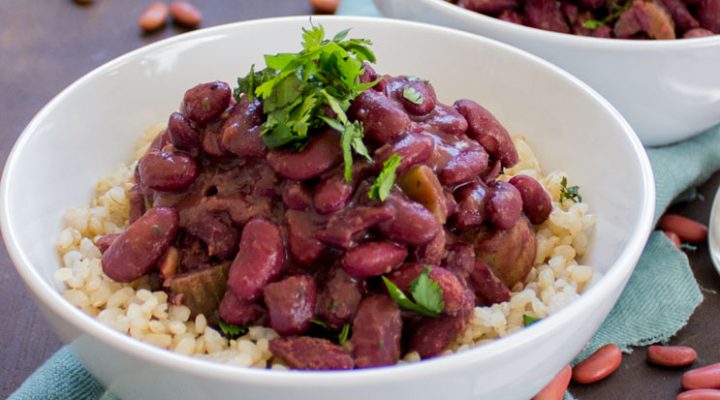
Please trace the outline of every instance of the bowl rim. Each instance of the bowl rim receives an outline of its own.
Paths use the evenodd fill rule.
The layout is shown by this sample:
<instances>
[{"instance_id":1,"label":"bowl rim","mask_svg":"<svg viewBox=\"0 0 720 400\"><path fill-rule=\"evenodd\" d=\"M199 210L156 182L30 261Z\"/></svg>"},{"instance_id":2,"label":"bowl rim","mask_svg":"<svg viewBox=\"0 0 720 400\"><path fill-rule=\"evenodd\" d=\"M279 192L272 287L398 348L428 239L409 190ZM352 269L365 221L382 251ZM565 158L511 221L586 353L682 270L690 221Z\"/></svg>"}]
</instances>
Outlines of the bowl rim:
<instances>
[{"instance_id":1,"label":"bowl rim","mask_svg":"<svg viewBox=\"0 0 720 400\"><path fill-rule=\"evenodd\" d=\"M637 136L627 122L612 105L594 90L564 70L536 56L501 42L453 29L415 22L367 17L313 16L311 22L340 21L349 25L383 25L394 29L427 30L452 38L477 41L524 57L529 62L538 63L582 89L603 107L620 125L639 163L643 186L642 211L631 237L614 263L598 282L560 311L527 329L523 329L502 339L488 343L479 348L415 363L402 364L384 368L344 371L282 371L231 366L193 357L186 356L154 346L114 330L69 303L31 264L25 250L13 235L12 214L7 205L15 167L23 150L48 113L79 87L90 84L99 75L124 63L163 47L232 31L239 26L247 27L288 23L305 23L309 16L292 16L238 22L216 26L168 38L126 53L94 69L66 87L35 115L18 138L6 161L0 186L0 226L4 241L16 269L37 301L41 302L58 317L84 335L88 335L107 346L153 365L158 365L215 380L228 381L266 387L312 385L315 389L364 384L376 384L432 376L436 374L468 367L480 360L490 358L549 334L571 320L576 310L590 309L590 305L600 303L606 294L625 284L631 273L650 234L655 201L655 186L649 160Z\"/></svg>"},{"instance_id":2,"label":"bowl rim","mask_svg":"<svg viewBox=\"0 0 720 400\"><path fill-rule=\"evenodd\" d=\"M535 41L539 40L567 45L574 45L593 46L597 48L635 51L642 49L648 51L665 51L673 49L689 47L703 47L720 46L720 34L704 37L685 39L681 38L670 40L638 40L591 37L550 31L513 23L460 7L445 0L411 0L415 2L421 2L435 10L428 13L437 12L463 18L469 18L478 24L484 25L501 33L508 33L521 36L523 40ZM398 0L373 0L383 14L381 4Z\"/></svg>"}]
</instances>

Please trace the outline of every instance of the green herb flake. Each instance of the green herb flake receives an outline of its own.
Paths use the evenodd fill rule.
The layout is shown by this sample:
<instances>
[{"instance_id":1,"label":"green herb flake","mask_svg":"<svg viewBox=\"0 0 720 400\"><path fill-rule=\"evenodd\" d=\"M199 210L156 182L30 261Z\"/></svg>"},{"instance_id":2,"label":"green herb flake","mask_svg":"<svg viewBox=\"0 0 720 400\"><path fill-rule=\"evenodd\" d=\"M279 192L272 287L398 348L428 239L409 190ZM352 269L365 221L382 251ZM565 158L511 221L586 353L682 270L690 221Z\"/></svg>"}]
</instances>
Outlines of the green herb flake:
<instances>
[{"instance_id":1,"label":"green herb flake","mask_svg":"<svg viewBox=\"0 0 720 400\"><path fill-rule=\"evenodd\" d=\"M580 192L580 186L574 186L568 187L567 177L563 177L561 181L561 187L562 185L559 201L561 202L565 199L571 200L576 203L579 203L583 201Z\"/></svg>"},{"instance_id":2,"label":"green herb flake","mask_svg":"<svg viewBox=\"0 0 720 400\"><path fill-rule=\"evenodd\" d=\"M594 30L606 24L602 21L593 19L589 19L582 22L582 27L588 29Z\"/></svg>"},{"instance_id":3,"label":"green herb flake","mask_svg":"<svg viewBox=\"0 0 720 400\"><path fill-rule=\"evenodd\" d=\"M338 341L340 346L344 346L347 341L349 337L350 329L350 324L345 323L343 327L338 336Z\"/></svg>"},{"instance_id":4,"label":"green herb flake","mask_svg":"<svg viewBox=\"0 0 720 400\"><path fill-rule=\"evenodd\" d=\"M221 331L225 337L232 340L244 335L248 333L248 329L246 326L230 324L226 322L221 320L218 325Z\"/></svg>"},{"instance_id":5,"label":"green herb flake","mask_svg":"<svg viewBox=\"0 0 720 400\"><path fill-rule=\"evenodd\" d=\"M151 227L151 232L156 236L160 236L162 235L162 231L160 227L158 225L154 224Z\"/></svg>"},{"instance_id":6,"label":"green herb flake","mask_svg":"<svg viewBox=\"0 0 720 400\"><path fill-rule=\"evenodd\" d=\"M420 314L428 317L437 318L441 314L444 309L445 305L442 299L443 293L442 289L436 281L433 280L429 277L430 267L425 267L422 273L410 283L410 292L412 300L390 280L384 276L381 277L384 284L391 298L402 308L420 313Z\"/></svg>"},{"instance_id":7,"label":"green herb flake","mask_svg":"<svg viewBox=\"0 0 720 400\"><path fill-rule=\"evenodd\" d=\"M330 330L330 327L324 322L320 320L314 319L310 321L311 323L316 325L326 330Z\"/></svg>"},{"instance_id":8,"label":"green herb flake","mask_svg":"<svg viewBox=\"0 0 720 400\"><path fill-rule=\"evenodd\" d=\"M541 320L543 318L539 318L531 316L527 314L524 314L523 317L524 326L529 326Z\"/></svg>"},{"instance_id":9,"label":"green herb flake","mask_svg":"<svg viewBox=\"0 0 720 400\"><path fill-rule=\"evenodd\" d=\"M211 107L210 105L210 101L208 97L204 97L202 100L201 104L204 111L209 111Z\"/></svg>"},{"instance_id":10,"label":"green herb flake","mask_svg":"<svg viewBox=\"0 0 720 400\"><path fill-rule=\"evenodd\" d=\"M414 104L419 105L423 104L423 97L414 87L410 86L405 86L402 93L403 97L404 98Z\"/></svg>"},{"instance_id":11,"label":"green herb flake","mask_svg":"<svg viewBox=\"0 0 720 400\"><path fill-rule=\"evenodd\" d=\"M401 165L402 157L396 154L394 154L384 162L382 170L369 190L368 195L369 199L384 201L388 196L394 184L397 177L396 170Z\"/></svg>"}]
</instances>

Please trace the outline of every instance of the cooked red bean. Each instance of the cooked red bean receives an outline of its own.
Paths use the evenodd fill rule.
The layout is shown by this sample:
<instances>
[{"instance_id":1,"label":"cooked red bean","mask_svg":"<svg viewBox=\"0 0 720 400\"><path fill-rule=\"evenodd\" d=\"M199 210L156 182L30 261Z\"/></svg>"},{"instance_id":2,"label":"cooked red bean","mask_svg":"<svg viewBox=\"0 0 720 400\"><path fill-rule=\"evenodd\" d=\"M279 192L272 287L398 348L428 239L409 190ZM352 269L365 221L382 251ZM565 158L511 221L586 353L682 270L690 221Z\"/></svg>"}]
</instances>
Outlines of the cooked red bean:
<instances>
[{"instance_id":1,"label":"cooked red bean","mask_svg":"<svg viewBox=\"0 0 720 400\"><path fill-rule=\"evenodd\" d=\"M227 83L220 81L214 81L197 85L186 92L182 103L181 112L190 119L200 124L206 124L218 118L227 108L229 104L232 91L230 87Z\"/></svg>"},{"instance_id":2,"label":"cooked red bean","mask_svg":"<svg viewBox=\"0 0 720 400\"><path fill-rule=\"evenodd\" d=\"M504 11L514 9L518 7L518 4L516 0L459 0L458 5L464 8L477 12L490 15L496 15Z\"/></svg>"},{"instance_id":3,"label":"cooked red bean","mask_svg":"<svg viewBox=\"0 0 720 400\"><path fill-rule=\"evenodd\" d=\"M487 152L481 147L471 150L467 152L463 152L453 159L439 172L438 176L443 185L448 186L453 186L470 181L483 173L487 169L489 158Z\"/></svg>"},{"instance_id":4,"label":"cooked red bean","mask_svg":"<svg viewBox=\"0 0 720 400\"><path fill-rule=\"evenodd\" d=\"M196 123L185 117L182 113L175 112L170 115L167 130L170 142L178 149L190 151L198 150L201 145L201 138L200 131Z\"/></svg>"},{"instance_id":5,"label":"cooked red bean","mask_svg":"<svg viewBox=\"0 0 720 400\"><path fill-rule=\"evenodd\" d=\"M207 245L207 251L210 256L215 256L221 259L228 259L237 253L239 234L233 225L227 220L210 214L199 215L184 225L184 228L194 236L202 240Z\"/></svg>"},{"instance_id":6,"label":"cooked red bean","mask_svg":"<svg viewBox=\"0 0 720 400\"><path fill-rule=\"evenodd\" d=\"M305 212L294 210L288 210L285 214L288 232L288 245L290 253L294 259L302 264L308 265L314 262L318 259L325 247L321 242L316 239L314 235L317 230L316 224L311 214Z\"/></svg>"},{"instance_id":7,"label":"cooked red bean","mask_svg":"<svg viewBox=\"0 0 720 400\"><path fill-rule=\"evenodd\" d=\"M568 365L563 368L541 391L532 398L532 400L562 400L569 385L572 375L572 368Z\"/></svg>"},{"instance_id":8,"label":"cooked red bean","mask_svg":"<svg viewBox=\"0 0 720 400\"><path fill-rule=\"evenodd\" d=\"M399 176L415 165L426 162L432 155L434 145L432 139L428 136L420 134L409 134L404 136L394 143L389 143L379 148L375 151L374 156L377 165L380 166L395 153L401 157L401 162L396 171Z\"/></svg>"},{"instance_id":9,"label":"cooked red bean","mask_svg":"<svg viewBox=\"0 0 720 400\"><path fill-rule=\"evenodd\" d=\"M177 152L159 152L151 151L144 155L139 161L138 168L142 184L155 190L166 191L174 191L183 189L189 186L195 179L197 175L197 167L195 162L191 157L186 154Z\"/></svg>"},{"instance_id":10,"label":"cooked red bean","mask_svg":"<svg viewBox=\"0 0 720 400\"><path fill-rule=\"evenodd\" d=\"M669 231L664 231L663 233L670 239L678 250L682 250L682 243L679 237L675 232Z\"/></svg>"},{"instance_id":11,"label":"cooked red bean","mask_svg":"<svg viewBox=\"0 0 720 400\"><path fill-rule=\"evenodd\" d=\"M459 315L473 307L472 300L467 298L464 285L459 280L456 275L444 268L435 266L430 266L431 269L429 275L432 280L436 281L443 291L443 299L445 306L443 313L452 316ZM427 266L422 264L414 263L407 263L402 265L399 269L389 274L388 278L402 290L406 292L409 290L411 282L419 276Z\"/></svg>"},{"instance_id":12,"label":"cooked red bean","mask_svg":"<svg viewBox=\"0 0 720 400\"><path fill-rule=\"evenodd\" d=\"M455 215L457 211L458 205L458 204L453 195L453 194L446 190L444 191L445 201L445 202L447 206L447 218L449 218Z\"/></svg>"},{"instance_id":13,"label":"cooked red bean","mask_svg":"<svg viewBox=\"0 0 720 400\"><path fill-rule=\"evenodd\" d=\"M720 363L718 363L690 370L684 373L682 377L682 387L685 389L720 389Z\"/></svg>"},{"instance_id":14,"label":"cooked red bean","mask_svg":"<svg viewBox=\"0 0 720 400\"><path fill-rule=\"evenodd\" d=\"M110 234L106 234L99 237L95 242L95 246L99 249L101 253L105 253L105 252L110 246L120 235L120 233L114 233Z\"/></svg>"},{"instance_id":15,"label":"cooked red bean","mask_svg":"<svg viewBox=\"0 0 720 400\"><path fill-rule=\"evenodd\" d=\"M456 213L454 217L454 224L456 228L463 229L478 226L482 224L487 218L486 205L490 196L490 190L483 182L474 182L463 186L457 190L455 195L458 204Z\"/></svg>"},{"instance_id":16,"label":"cooked red bean","mask_svg":"<svg viewBox=\"0 0 720 400\"><path fill-rule=\"evenodd\" d=\"M230 155L222 145L221 140L221 125L218 123L213 123L205 128L202 141L202 149L205 154L212 157L221 157Z\"/></svg>"},{"instance_id":17,"label":"cooked red bean","mask_svg":"<svg viewBox=\"0 0 720 400\"><path fill-rule=\"evenodd\" d=\"M444 230L441 230L432 241L426 244L415 247L412 252L412 260L419 263L434 265L439 265L445 252L446 234Z\"/></svg>"},{"instance_id":18,"label":"cooked red bean","mask_svg":"<svg viewBox=\"0 0 720 400\"><path fill-rule=\"evenodd\" d=\"M699 3L699 7L697 10L697 17L701 27L711 31L716 34L720 34L720 0L701 0Z\"/></svg>"},{"instance_id":19,"label":"cooked red bean","mask_svg":"<svg viewBox=\"0 0 720 400\"><path fill-rule=\"evenodd\" d=\"M134 184L131 188L129 192L129 219L128 223L131 224L138 219L145 213L146 209L145 197L139 184Z\"/></svg>"},{"instance_id":20,"label":"cooked red bean","mask_svg":"<svg viewBox=\"0 0 720 400\"><path fill-rule=\"evenodd\" d=\"M604 379L614 372L619 366L622 359L622 355L618 346L614 344L607 344L599 349L589 357L575 366L572 373L573 380L582 384L590 384Z\"/></svg>"},{"instance_id":21,"label":"cooked red bean","mask_svg":"<svg viewBox=\"0 0 720 400\"><path fill-rule=\"evenodd\" d=\"M558 4L555 0L527 0L524 7L525 15L528 26L550 31L565 33L570 33L570 30L562 14L559 9Z\"/></svg>"},{"instance_id":22,"label":"cooked red bean","mask_svg":"<svg viewBox=\"0 0 720 400\"><path fill-rule=\"evenodd\" d=\"M353 368L353 358L340 347L327 340L318 338L308 337L291 337L289 338L278 338L274 339L269 342L269 348L273 355L281 359L290 368L302 370L345 370Z\"/></svg>"},{"instance_id":23,"label":"cooked red bean","mask_svg":"<svg viewBox=\"0 0 720 400\"><path fill-rule=\"evenodd\" d=\"M352 335L350 341L353 347L353 356L356 367L361 368L375 367L396 364L401 354L401 344L402 322L400 310L397 305L390 297L383 295L375 295L364 298L360 304L352 325Z\"/></svg>"},{"instance_id":24,"label":"cooked red bean","mask_svg":"<svg viewBox=\"0 0 720 400\"><path fill-rule=\"evenodd\" d=\"M693 348L685 346L649 346L647 353L647 359L649 363L667 367L680 367L687 366L693 363L697 357L697 353Z\"/></svg>"},{"instance_id":25,"label":"cooked red bean","mask_svg":"<svg viewBox=\"0 0 720 400\"><path fill-rule=\"evenodd\" d=\"M362 235L366 230L386 221L394 219L394 211L386 207L379 208L373 207L356 207L345 209L336 213L332 214L324 227L315 233L315 237L320 240L327 243L347 249L354 245L358 237Z\"/></svg>"},{"instance_id":26,"label":"cooked red bean","mask_svg":"<svg viewBox=\"0 0 720 400\"><path fill-rule=\"evenodd\" d=\"M344 324L350 322L354 316L365 292L365 285L364 281L356 279L344 272L342 268L335 267L330 269L327 275L322 279L317 301L317 307L316 311L321 319L330 326L337 329L341 328Z\"/></svg>"},{"instance_id":27,"label":"cooked red bean","mask_svg":"<svg viewBox=\"0 0 720 400\"><path fill-rule=\"evenodd\" d=\"M406 112L397 104L383 94L373 90L363 91L353 102L348 112L349 117L363 124L365 137L371 140L381 144L387 143L399 137L407 132L411 122Z\"/></svg>"},{"instance_id":28,"label":"cooked red bean","mask_svg":"<svg viewBox=\"0 0 720 400\"><path fill-rule=\"evenodd\" d=\"M475 252L473 246L465 243L457 243L446 247L446 255L442 266L463 280L467 280L472 272L475 268Z\"/></svg>"},{"instance_id":29,"label":"cooked red bean","mask_svg":"<svg viewBox=\"0 0 720 400\"><path fill-rule=\"evenodd\" d=\"M313 203L316 210L322 214L327 214L338 211L346 207L353 192L353 187L351 183L345 181L344 172L339 169L320 181L320 182L315 188L313 199Z\"/></svg>"},{"instance_id":30,"label":"cooked red bean","mask_svg":"<svg viewBox=\"0 0 720 400\"><path fill-rule=\"evenodd\" d=\"M492 229L478 232L475 247L478 256L490 266L494 273L506 286L511 287L524 279L531 270L536 254L536 241L534 231L531 224L526 218L522 217L515 226L508 230Z\"/></svg>"},{"instance_id":31,"label":"cooked red bean","mask_svg":"<svg viewBox=\"0 0 720 400\"><path fill-rule=\"evenodd\" d=\"M533 224L537 225L543 223L549 216L552 210L552 202L549 195L538 181L531 177L523 175L519 175L512 178L509 182L519 191L521 195L524 213Z\"/></svg>"},{"instance_id":32,"label":"cooked red bean","mask_svg":"<svg viewBox=\"0 0 720 400\"><path fill-rule=\"evenodd\" d=\"M438 103L430 118L422 122L422 125L435 129L454 136L465 134L468 128L468 122L463 115L458 112L454 107Z\"/></svg>"},{"instance_id":33,"label":"cooked red bean","mask_svg":"<svg viewBox=\"0 0 720 400\"><path fill-rule=\"evenodd\" d=\"M520 25L526 25L525 17L515 11L511 10L506 10L499 14L498 19Z\"/></svg>"},{"instance_id":34,"label":"cooked red bean","mask_svg":"<svg viewBox=\"0 0 720 400\"><path fill-rule=\"evenodd\" d=\"M523 209L523 200L520 192L511 184L504 182L495 182L490 188L490 195L486 204L486 211L487 217L498 229L509 229L515 226L521 216Z\"/></svg>"},{"instance_id":35,"label":"cooked red bean","mask_svg":"<svg viewBox=\"0 0 720 400\"><path fill-rule=\"evenodd\" d=\"M694 38L705 37L714 35L715 34L711 31L707 29L703 28L696 28L689 30L684 33L683 38L687 39Z\"/></svg>"},{"instance_id":36,"label":"cooked red bean","mask_svg":"<svg viewBox=\"0 0 720 400\"><path fill-rule=\"evenodd\" d=\"M467 324L468 317L464 315L454 316L444 315L438 318L424 318L415 326L411 335L408 350L417 352L424 359L440 355L456 340L458 336L465 328Z\"/></svg>"},{"instance_id":37,"label":"cooked red bean","mask_svg":"<svg viewBox=\"0 0 720 400\"><path fill-rule=\"evenodd\" d=\"M689 218L675 214L665 214L660 219L658 225L663 230L676 233L683 242L696 243L704 242L707 238L708 229L707 226Z\"/></svg>"},{"instance_id":38,"label":"cooked red bean","mask_svg":"<svg viewBox=\"0 0 720 400\"><path fill-rule=\"evenodd\" d=\"M262 106L259 100L251 102L243 99L240 103L236 104L223 124L221 128L221 142L223 147L227 150L241 157L264 157L268 151L266 146L260 136L261 128L263 121Z\"/></svg>"},{"instance_id":39,"label":"cooked red bean","mask_svg":"<svg viewBox=\"0 0 720 400\"><path fill-rule=\"evenodd\" d=\"M220 304L219 313L222 320L230 324L237 325L247 325L252 323L262 316L264 311L263 307L258 304L245 302L238 300L231 290L227 290Z\"/></svg>"},{"instance_id":40,"label":"cooked red bean","mask_svg":"<svg viewBox=\"0 0 720 400\"><path fill-rule=\"evenodd\" d=\"M251 301L255 299L261 294L263 287L277 277L285 259L285 250L280 231L276 225L266 220L260 219L252 219L243 229L238 252L231 266L228 279L228 285L238 299L242 301Z\"/></svg>"},{"instance_id":41,"label":"cooked red bean","mask_svg":"<svg viewBox=\"0 0 720 400\"><path fill-rule=\"evenodd\" d=\"M371 64L367 62L365 62L363 66L363 73L360 77L360 79L359 79L361 83L369 83L374 81L378 79L380 77L379 76L376 71L372 68Z\"/></svg>"},{"instance_id":42,"label":"cooked red bean","mask_svg":"<svg viewBox=\"0 0 720 400\"><path fill-rule=\"evenodd\" d=\"M407 248L391 242L366 242L346 252L342 259L342 268L349 274L357 278L367 278L381 275L389 272L396 268L404 261L408 254Z\"/></svg>"},{"instance_id":43,"label":"cooked red bean","mask_svg":"<svg viewBox=\"0 0 720 400\"><path fill-rule=\"evenodd\" d=\"M470 285L475 295L475 301L477 305L488 306L510 300L510 289L496 277L488 265L482 259L476 259L473 270L469 277Z\"/></svg>"},{"instance_id":44,"label":"cooked red bean","mask_svg":"<svg viewBox=\"0 0 720 400\"><path fill-rule=\"evenodd\" d=\"M683 392L677 395L676 400L720 400L720 390L714 389L696 389Z\"/></svg>"},{"instance_id":45,"label":"cooked red bean","mask_svg":"<svg viewBox=\"0 0 720 400\"><path fill-rule=\"evenodd\" d=\"M690 12L684 2L680 0L658 0L659 4L670 14L674 22L675 26L679 32L684 32L694 28L699 28L699 23Z\"/></svg>"},{"instance_id":46,"label":"cooked red bean","mask_svg":"<svg viewBox=\"0 0 720 400\"><path fill-rule=\"evenodd\" d=\"M623 39L631 38L638 34L642 29L635 15L635 9L631 8L629 10L623 11L615 24L613 28L613 33L615 37Z\"/></svg>"},{"instance_id":47,"label":"cooked red bean","mask_svg":"<svg viewBox=\"0 0 720 400\"><path fill-rule=\"evenodd\" d=\"M507 131L490 112L472 100L464 100L455 101L454 106L468 121L468 136L478 141L493 158L501 161L503 167L510 167L516 164L518 160L518 155L511 138Z\"/></svg>"},{"instance_id":48,"label":"cooked red bean","mask_svg":"<svg viewBox=\"0 0 720 400\"><path fill-rule=\"evenodd\" d=\"M285 207L294 210L305 211L312 207L312 192L305 186L302 183L294 181L284 181L282 188L282 197Z\"/></svg>"},{"instance_id":49,"label":"cooked red bean","mask_svg":"<svg viewBox=\"0 0 720 400\"><path fill-rule=\"evenodd\" d=\"M270 151L267 156L267 161L276 173L286 178L294 180L301 181L316 177L338 165L342 160L342 153L338 151L340 144L340 136L336 131L328 130L313 136L302 151L296 152L284 149Z\"/></svg>"},{"instance_id":50,"label":"cooked red bean","mask_svg":"<svg viewBox=\"0 0 720 400\"><path fill-rule=\"evenodd\" d=\"M392 240L413 245L421 245L430 242L442 229L442 227L433 214L420 204L410 200L396 192L394 192L389 195L384 204L386 208L392 209L395 217L389 221L381 223L378 227L379 231Z\"/></svg>"},{"instance_id":51,"label":"cooked red bean","mask_svg":"<svg viewBox=\"0 0 720 400\"><path fill-rule=\"evenodd\" d=\"M400 91L398 98L408 113L417 116L423 116L428 114L435 109L437 101L436 95L433 87L428 81L416 80L404 80L405 82Z\"/></svg>"},{"instance_id":52,"label":"cooked red bean","mask_svg":"<svg viewBox=\"0 0 720 400\"><path fill-rule=\"evenodd\" d=\"M267 307L272 328L282 335L294 335L303 333L308 329L315 312L317 294L315 281L311 276L297 275L269 284L263 289L265 303Z\"/></svg>"},{"instance_id":53,"label":"cooked red bean","mask_svg":"<svg viewBox=\"0 0 720 400\"><path fill-rule=\"evenodd\" d=\"M179 227L179 218L177 213L173 208L155 207L149 210L117 237L103 254L102 259L103 272L114 281L121 282L130 282L141 277L151 271L175 238Z\"/></svg>"}]
</instances>

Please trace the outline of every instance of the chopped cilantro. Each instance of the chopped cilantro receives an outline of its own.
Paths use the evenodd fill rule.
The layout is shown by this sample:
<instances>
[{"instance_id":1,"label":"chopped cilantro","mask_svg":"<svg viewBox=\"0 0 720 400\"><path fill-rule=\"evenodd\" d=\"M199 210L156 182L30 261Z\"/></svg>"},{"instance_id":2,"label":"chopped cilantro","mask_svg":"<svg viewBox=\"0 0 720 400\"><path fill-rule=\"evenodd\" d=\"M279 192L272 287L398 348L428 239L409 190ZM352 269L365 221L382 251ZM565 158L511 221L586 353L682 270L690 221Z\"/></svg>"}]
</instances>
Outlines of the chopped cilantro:
<instances>
[{"instance_id":1,"label":"chopped cilantro","mask_svg":"<svg viewBox=\"0 0 720 400\"><path fill-rule=\"evenodd\" d=\"M340 346L344 346L348 339L350 331L350 324L345 323L341 331L338 336L338 339Z\"/></svg>"},{"instance_id":2,"label":"chopped cilantro","mask_svg":"<svg viewBox=\"0 0 720 400\"><path fill-rule=\"evenodd\" d=\"M383 168L368 192L368 197L374 200L378 199L381 201L385 201L393 186L397 177L396 170L401 165L402 157L396 154L394 154L383 163Z\"/></svg>"},{"instance_id":3,"label":"chopped cilantro","mask_svg":"<svg viewBox=\"0 0 720 400\"><path fill-rule=\"evenodd\" d=\"M602 26L606 24L602 21L594 19L589 19L582 22L582 27L588 29L594 30Z\"/></svg>"},{"instance_id":4,"label":"chopped cilantro","mask_svg":"<svg viewBox=\"0 0 720 400\"><path fill-rule=\"evenodd\" d=\"M230 324L226 322L221 320L218 325L221 331L226 338L231 339L235 339L248 333L248 329L246 326Z\"/></svg>"},{"instance_id":5,"label":"chopped cilantro","mask_svg":"<svg viewBox=\"0 0 720 400\"><path fill-rule=\"evenodd\" d=\"M524 314L523 317L524 326L529 326L541 320L542 318L533 317L527 314Z\"/></svg>"},{"instance_id":6,"label":"chopped cilantro","mask_svg":"<svg viewBox=\"0 0 720 400\"><path fill-rule=\"evenodd\" d=\"M417 312L425 316L436 318L441 314L445 306L443 299L443 290L436 281L433 280L429 277L430 267L425 267L422 273L410 283L410 293L412 300L401 291L394 283L384 276L381 277L391 297L400 307Z\"/></svg>"},{"instance_id":7,"label":"chopped cilantro","mask_svg":"<svg viewBox=\"0 0 720 400\"><path fill-rule=\"evenodd\" d=\"M561 185L562 187L559 200L561 203L565 199L571 200L576 203L582 202L582 197L580 193L580 186L574 186L568 187L567 177L563 177L561 181Z\"/></svg>"},{"instance_id":8,"label":"chopped cilantro","mask_svg":"<svg viewBox=\"0 0 720 400\"><path fill-rule=\"evenodd\" d=\"M160 236L162 235L162 231L160 227L158 225L154 224L151 227L151 229L152 233L156 236Z\"/></svg>"},{"instance_id":9,"label":"chopped cilantro","mask_svg":"<svg viewBox=\"0 0 720 400\"><path fill-rule=\"evenodd\" d=\"M423 104L423 97L414 87L410 86L405 86L402 93L403 97L409 101L414 104L419 105Z\"/></svg>"},{"instance_id":10,"label":"chopped cilantro","mask_svg":"<svg viewBox=\"0 0 720 400\"><path fill-rule=\"evenodd\" d=\"M611 12L604 18L600 20L594 19L588 19L582 22L582 27L587 29L594 30L600 28L598 27L609 25L613 23L626 11L632 6L634 0L625 0L625 3L622 5L618 4L616 0L612 0L610 4Z\"/></svg>"},{"instance_id":11,"label":"chopped cilantro","mask_svg":"<svg viewBox=\"0 0 720 400\"><path fill-rule=\"evenodd\" d=\"M330 328L326 323L320 320L314 319L310 321L311 323L316 325L326 330L329 330Z\"/></svg>"}]
</instances>

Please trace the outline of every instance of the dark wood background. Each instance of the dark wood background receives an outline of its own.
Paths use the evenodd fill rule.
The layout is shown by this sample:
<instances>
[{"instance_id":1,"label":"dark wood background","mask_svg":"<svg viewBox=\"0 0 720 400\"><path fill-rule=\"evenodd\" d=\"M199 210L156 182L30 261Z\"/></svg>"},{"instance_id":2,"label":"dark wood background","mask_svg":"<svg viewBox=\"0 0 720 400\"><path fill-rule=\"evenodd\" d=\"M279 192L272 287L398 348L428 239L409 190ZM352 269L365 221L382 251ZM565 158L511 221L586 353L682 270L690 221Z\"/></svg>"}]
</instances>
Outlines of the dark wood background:
<instances>
[{"instance_id":1,"label":"dark wood background","mask_svg":"<svg viewBox=\"0 0 720 400\"><path fill-rule=\"evenodd\" d=\"M0 159L3 163L21 131L39 109L65 87L94 68L132 49L186 31L173 25L150 35L141 33L135 21L151 0L98 0L84 7L69 0L20 0L16 1L0 1ZM10 261L3 245L0 249L0 341L0 398L5 398L62 345L40 315ZM626 355L619 371L605 381L589 386L572 385L572 392L582 399L673 399L679 390L680 371L646 366L644 349L639 349L630 355ZM720 279L711 264L705 244L688 253L695 274L704 290L705 300L688 324L672 342L693 345L700 354L699 365L720 361L720 325L716 316L720 310ZM307 14L313 12L305 0L196 0L204 15L203 27L243 20L276 16ZM704 199L676 207L676 211L704 222L708 220L710 204L720 181L719 173L700 189Z\"/></svg>"}]
</instances>

